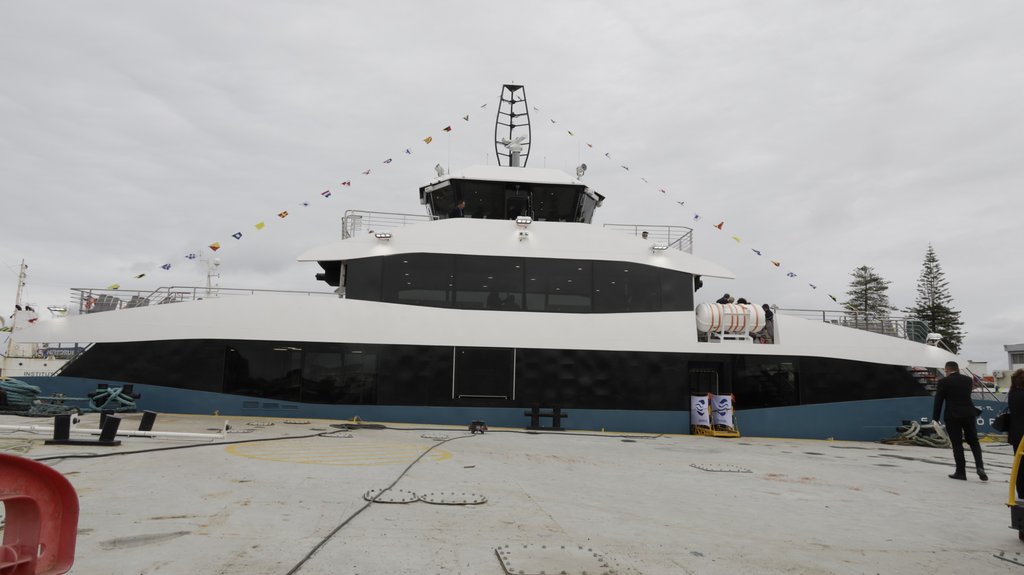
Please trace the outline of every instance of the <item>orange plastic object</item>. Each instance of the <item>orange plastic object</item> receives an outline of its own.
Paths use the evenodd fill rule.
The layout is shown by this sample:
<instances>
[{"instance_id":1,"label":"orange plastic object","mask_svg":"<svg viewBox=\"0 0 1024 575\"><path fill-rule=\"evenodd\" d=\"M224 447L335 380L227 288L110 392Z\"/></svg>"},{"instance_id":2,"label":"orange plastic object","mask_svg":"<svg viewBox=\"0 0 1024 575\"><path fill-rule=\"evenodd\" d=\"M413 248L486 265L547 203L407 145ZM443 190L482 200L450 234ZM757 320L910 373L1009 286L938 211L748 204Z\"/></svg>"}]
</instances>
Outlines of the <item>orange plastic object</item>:
<instances>
[{"instance_id":1,"label":"orange plastic object","mask_svg":"<svg viewBox=\"0 0 1024 575\"><path fill-rule=\"evenodd\" d=\"M0 575L37 575L63 574L70 570L74 560L79 510L77 493L65 477L50 467L29 459L0 453L0 501L5 505L5 521L3 542L0 546Z\"/></svg>"}]
</instances>

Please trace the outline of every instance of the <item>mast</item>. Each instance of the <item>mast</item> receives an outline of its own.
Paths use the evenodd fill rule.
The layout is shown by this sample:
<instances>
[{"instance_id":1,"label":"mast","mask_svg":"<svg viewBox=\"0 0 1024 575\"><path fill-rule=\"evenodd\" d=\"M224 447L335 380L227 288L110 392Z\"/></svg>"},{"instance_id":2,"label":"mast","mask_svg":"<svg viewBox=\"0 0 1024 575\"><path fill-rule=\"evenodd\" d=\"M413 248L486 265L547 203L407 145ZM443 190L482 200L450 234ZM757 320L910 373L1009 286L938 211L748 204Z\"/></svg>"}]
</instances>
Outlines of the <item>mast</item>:
<instances>
[{"instance_id":1,"label":"mast","mask_svg":"<svg viewBox=\"0 0 1024 575\"><path fill-rule=\"evenodd\" d=\"M16 295L16 305L15 310L21 309L22 295L23 289L27 275L26 273L27 267L23 259L20 265ZM6 356L11 357L13 350L13 338L17 320L19 314L15 311L11 316L10 334L7 340L7 347Z\"/></svg>"},{"instance_id":2,"label":"mast","mask_svg":"<svg viewBox=\"0 0 1024 575\"><path fill-rule=\"evenodd\" d=\"M522 85L505 84L502 88L498 109L495 128L495 150L499 165L517 167L525 167L528 159L531 136L528 107L526 102L525 89Z\"/></svg>"}]
</instances>

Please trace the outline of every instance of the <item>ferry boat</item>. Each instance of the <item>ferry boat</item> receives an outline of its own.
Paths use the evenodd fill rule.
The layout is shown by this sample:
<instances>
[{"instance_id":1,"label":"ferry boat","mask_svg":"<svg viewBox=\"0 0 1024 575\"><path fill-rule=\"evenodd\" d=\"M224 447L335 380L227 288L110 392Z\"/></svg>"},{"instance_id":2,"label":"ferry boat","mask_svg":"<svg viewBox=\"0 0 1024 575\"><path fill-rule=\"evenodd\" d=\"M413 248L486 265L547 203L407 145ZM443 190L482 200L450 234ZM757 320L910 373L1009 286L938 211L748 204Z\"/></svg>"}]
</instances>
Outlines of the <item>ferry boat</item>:
<instances>
[{"instance_id":1,"label":"ferry boat","mask_svg":"<svg viewBox=\"0 0 1024 575\"><path fill-rule=\"evenodd\" d=\"M736 413L731 425L744 435L872 440L892 436L903 420L929 417L936 374L955 355L902 333L882 334L840 312L817 312L815 319L777 309L770 323L761 304L714 303L718 296L701 289L704 278L734 278L730 270L692 254L692 229L671 225L591 225L606 197L584 183L585 165L574 176L558 170L527 167L530 138L524 87L506 84L502 90L494 145L503 166L478 166L447 174L442 171L417 190L425 215L349 211L344 215L340 241L311 249L298 259L320 267L316 277L334 291L293 293L219 289L215 297L199 297L203 288L166 288L148 294L76 289L83 313L18 333L35 341L90 341L92 345L54 377L28 379L45 390L80 396L101 385L133 384L141 408L168 412L335 418L449 424L480 421L492 426L523 426L666 433L688 433L703 396L729 397Z\"/></svg>"}]
</instances>

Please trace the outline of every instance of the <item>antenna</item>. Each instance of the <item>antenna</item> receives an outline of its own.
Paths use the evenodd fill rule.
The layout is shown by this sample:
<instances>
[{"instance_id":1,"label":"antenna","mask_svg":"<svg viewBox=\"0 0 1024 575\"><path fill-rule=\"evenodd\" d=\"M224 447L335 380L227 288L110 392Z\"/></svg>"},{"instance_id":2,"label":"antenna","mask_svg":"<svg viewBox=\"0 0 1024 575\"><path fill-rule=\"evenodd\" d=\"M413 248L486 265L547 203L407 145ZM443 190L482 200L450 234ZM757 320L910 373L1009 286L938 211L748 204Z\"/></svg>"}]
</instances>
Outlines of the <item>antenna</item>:
<instances>
[{"instance_id":1,"label":"antenna","mask_svg":"<svg viewBox=\"0 0 1024 575\"><path fill-rule=\"evenodd\" d=\"M498 108L495 129L495 147L497 160L499 165L518 167L525 167L528 160L531 136L528 107L526 102L525 89L522 85L506 84L502 87Z\"/></svg>"}]
</instances>

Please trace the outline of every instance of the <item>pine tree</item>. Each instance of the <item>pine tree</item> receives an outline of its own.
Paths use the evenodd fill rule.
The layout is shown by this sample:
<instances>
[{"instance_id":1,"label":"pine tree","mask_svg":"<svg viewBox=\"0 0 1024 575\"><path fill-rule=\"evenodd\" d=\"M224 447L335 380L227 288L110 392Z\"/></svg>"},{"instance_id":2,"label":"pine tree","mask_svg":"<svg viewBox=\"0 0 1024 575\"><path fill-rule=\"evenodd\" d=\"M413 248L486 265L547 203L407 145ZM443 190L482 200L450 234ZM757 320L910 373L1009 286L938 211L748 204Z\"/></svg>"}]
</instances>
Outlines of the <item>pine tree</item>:
<instances>
[{"instance_id":1,"label":"pine tree","mask_svg":"<svg viewBox=\"0 0 1024 575\"><path fill-rule=\"evenodd\" d=\"M897 309L890 305L887 292L890 282L877 275L872 267L862 266L855 269L851 274L853 279L850 283L850 289L846 292L850 299L842 303L851 311L858 312L858 316L878 318L888 316L890 311Z\"/></svg>"},{"instance_id":2,"label":"pine tree","mask_svg":"<svg viewBox=\"0 0 1024 575\"><path fill-rule=\"evenodd\" d=\"M914 306L905 311L911 315L926 322L932 331L942 335L944 344L956 354L961 347L966 334L962 329L963 323L960 319L960 311L954 310L951 306L953 299L949 292L947 282L933 247L928 245L917 287L917 295Z\"/></svg>"}]
</instances>

